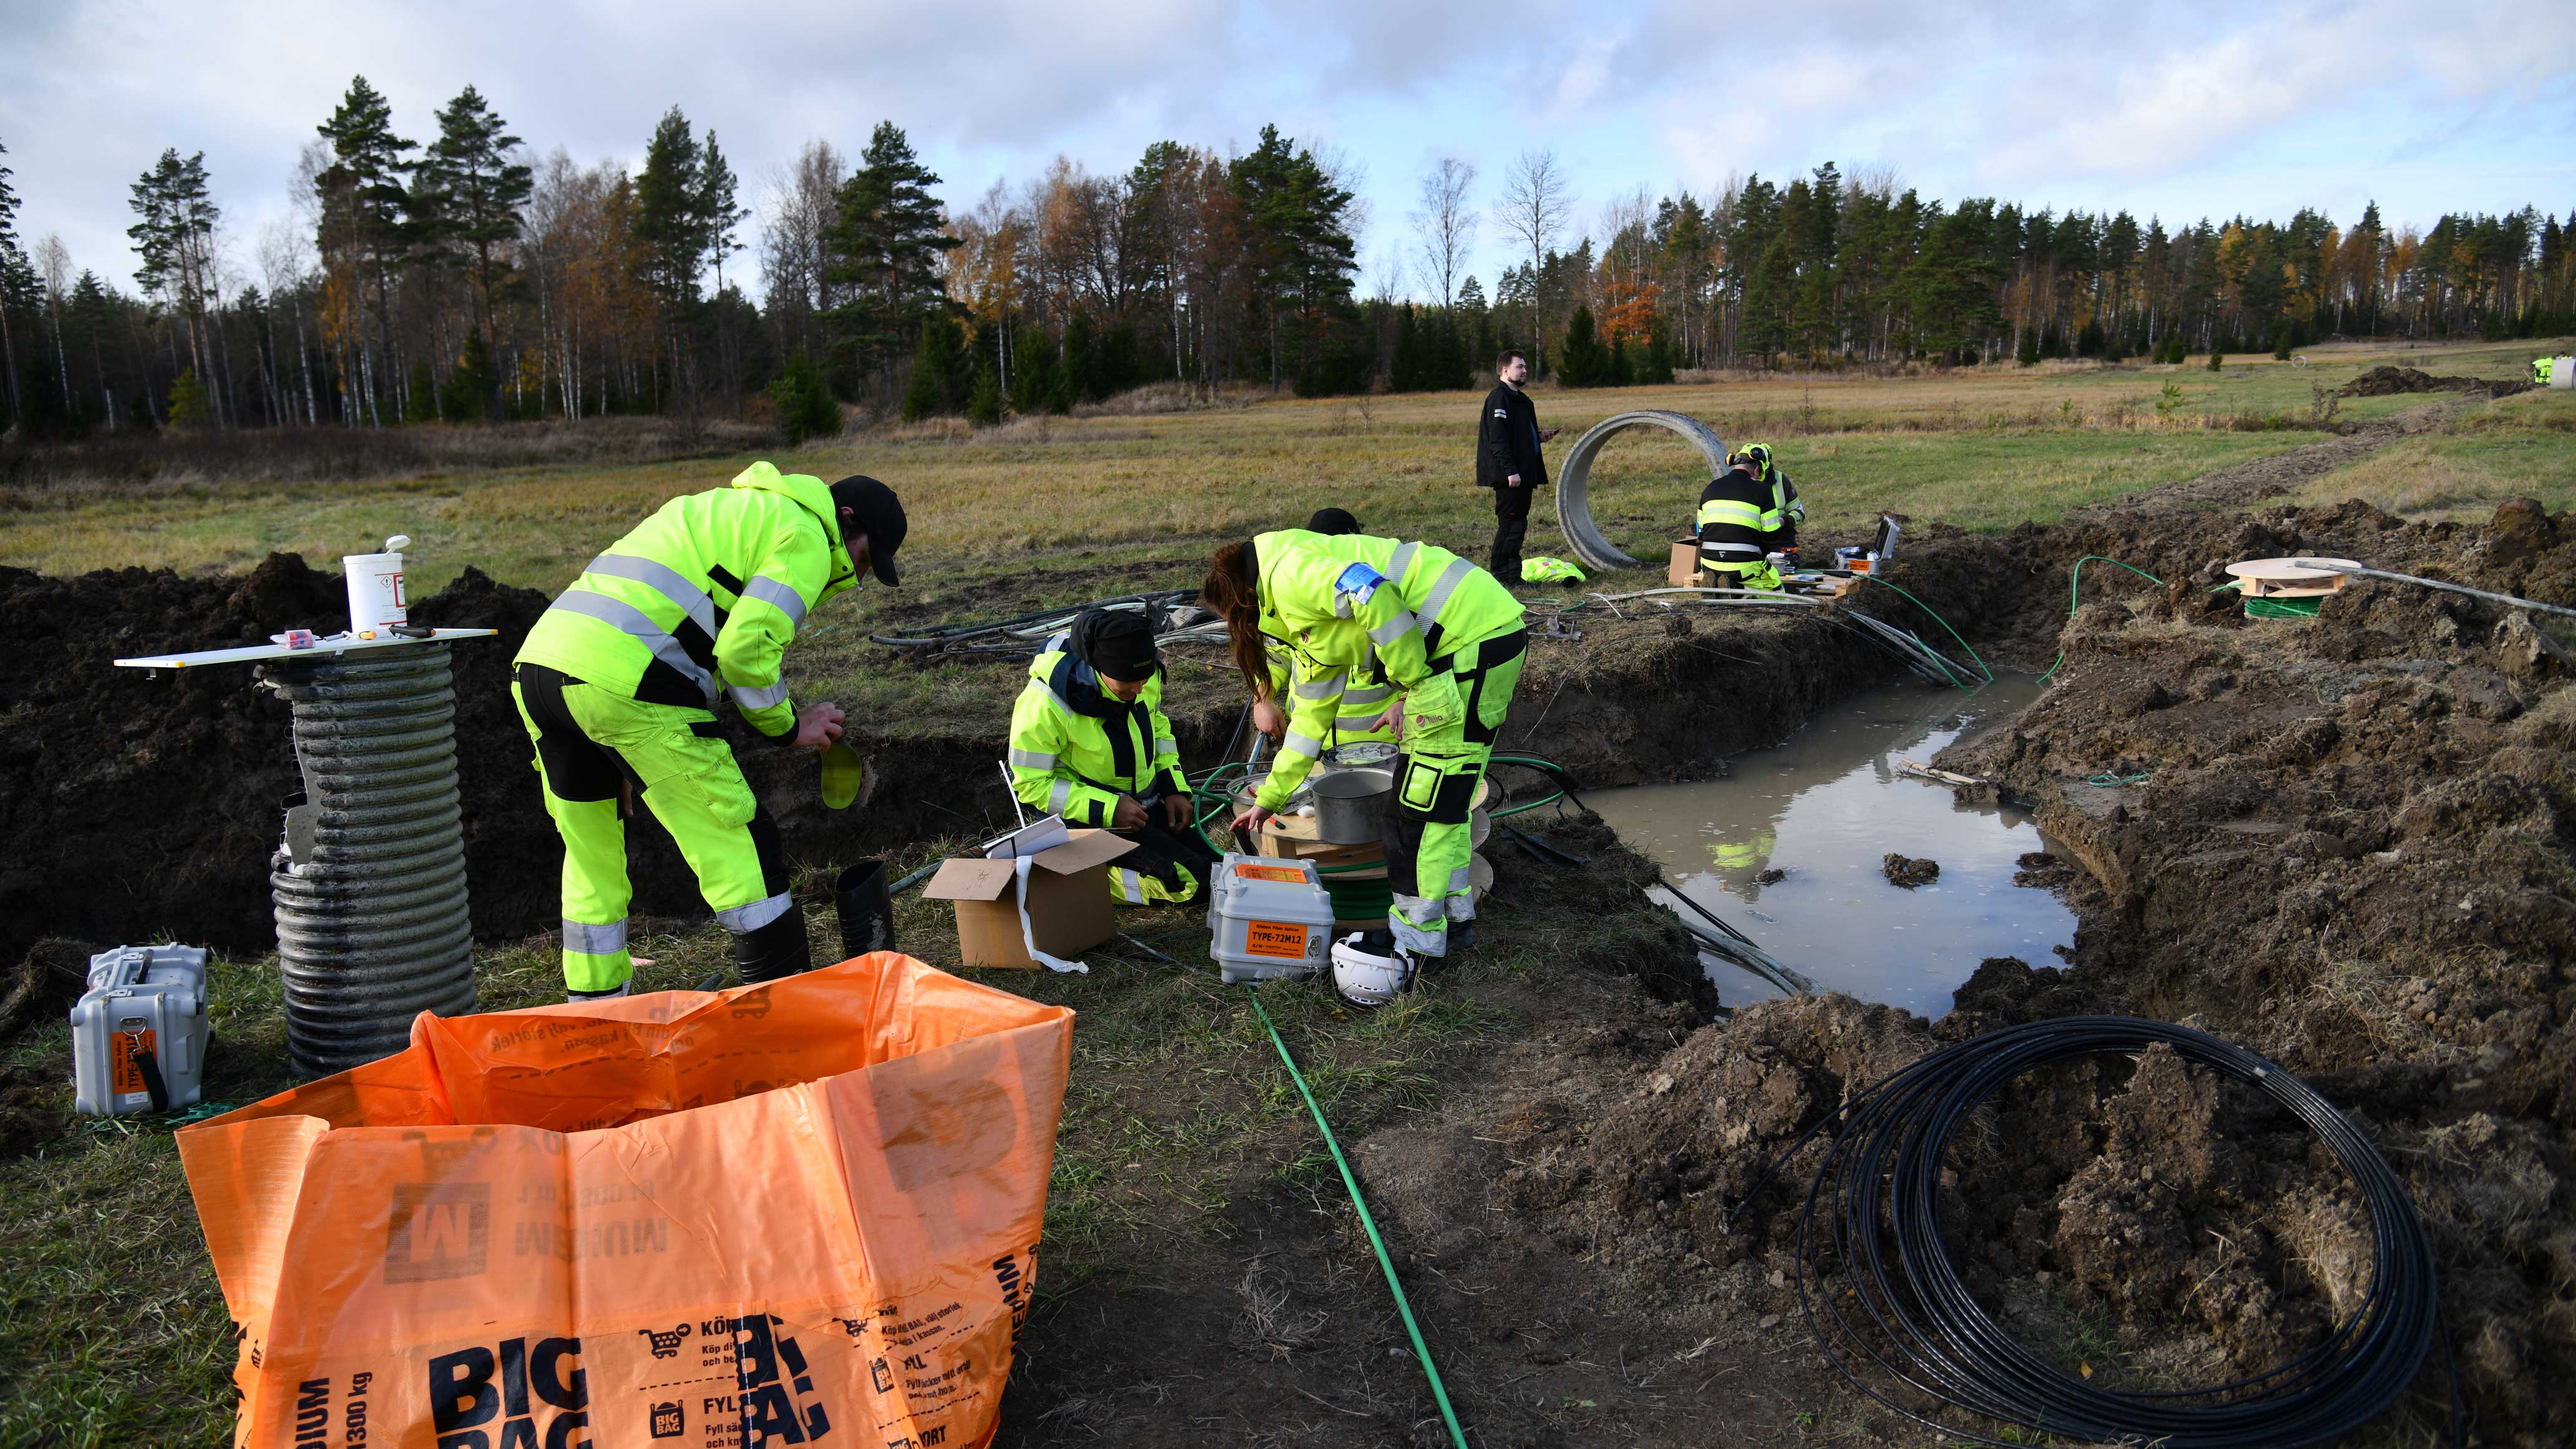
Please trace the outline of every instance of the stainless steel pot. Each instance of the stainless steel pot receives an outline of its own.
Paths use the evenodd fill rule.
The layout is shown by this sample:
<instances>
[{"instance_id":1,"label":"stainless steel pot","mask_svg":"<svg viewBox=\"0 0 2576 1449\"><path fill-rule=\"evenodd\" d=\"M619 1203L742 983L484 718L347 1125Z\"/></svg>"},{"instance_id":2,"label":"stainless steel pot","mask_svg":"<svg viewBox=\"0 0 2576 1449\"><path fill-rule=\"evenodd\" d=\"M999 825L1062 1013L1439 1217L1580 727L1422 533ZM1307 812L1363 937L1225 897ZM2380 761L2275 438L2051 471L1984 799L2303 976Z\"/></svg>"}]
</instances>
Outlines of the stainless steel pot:
<instances>
[{"instance_id":1,"label":"stainless steel pot","mask_svg":"<svg viewBox=\"0 0 2576 1449\"><path fill-rule=\"evenodd\" d=\"M1395 783L1392 771L1373 768L1338 769L1319 776L1310 784L1315 804L1318 839L1324 843L1350 845L1371 843L1380 840L1383 818L1394 793Z\"/></svg>"}]
</instances>

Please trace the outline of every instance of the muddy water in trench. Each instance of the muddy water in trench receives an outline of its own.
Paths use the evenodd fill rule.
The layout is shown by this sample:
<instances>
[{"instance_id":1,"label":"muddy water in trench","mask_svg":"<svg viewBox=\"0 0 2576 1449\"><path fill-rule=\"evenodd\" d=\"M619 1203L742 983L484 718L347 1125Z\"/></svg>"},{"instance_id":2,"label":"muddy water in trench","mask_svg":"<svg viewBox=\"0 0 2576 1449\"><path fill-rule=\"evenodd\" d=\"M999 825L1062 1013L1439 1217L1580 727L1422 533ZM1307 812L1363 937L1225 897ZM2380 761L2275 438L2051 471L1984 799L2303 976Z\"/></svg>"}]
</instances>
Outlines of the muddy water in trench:
<instances>
[{"instance_id":1,"label":"muddy water in trench","mask_svg":"<svg viewBox=\"0 0 2576 1449\"><path fill-rule=\"evenodd\" d=\"M1664 864L1669 879L1819 986L1934 1017L1950 1009L1953 993L1988 956L2017 956L2036 965L2053 964L2052 947L2072 943L2076 918L2053 893L2012 883L2020 855L2049 848L2026 814L1992 805L1958 805L1949 787L1901 772L1900 758L1922 763L1970 728L2009 717L2041 692L2030 678L2009 676L1972 696L1910 683L1868 691L1819 716L1783 745L1734 756L1731 777L1698 783L1590 791L1584 797L1631 846ZM1779 994L1739 968L1705 957L1723 1005L1739 1006ZM1893 885L1881 871L1890 852L1939 862L1938 881L1911 891ZM1772 869L1786 873L1770 885L1759 878Z\"/></svg>"}]
</instances>

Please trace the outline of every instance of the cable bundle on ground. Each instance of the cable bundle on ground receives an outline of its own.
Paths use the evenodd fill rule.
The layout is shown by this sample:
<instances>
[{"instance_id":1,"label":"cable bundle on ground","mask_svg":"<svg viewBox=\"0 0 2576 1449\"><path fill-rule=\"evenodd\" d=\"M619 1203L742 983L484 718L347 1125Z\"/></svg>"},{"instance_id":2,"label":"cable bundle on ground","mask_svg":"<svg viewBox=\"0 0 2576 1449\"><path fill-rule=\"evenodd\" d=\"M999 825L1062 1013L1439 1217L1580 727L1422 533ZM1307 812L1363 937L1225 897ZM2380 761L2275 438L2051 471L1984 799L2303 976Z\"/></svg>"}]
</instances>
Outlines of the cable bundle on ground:
<instances>
[{"instance_id":1,"label":"cable bundle on ground","mask_svg":"<svg viewBox=\"0 0 2576 1449\"><path fill-rule=\"evenodd\" d=\"M1945 1432L1991 1444L2014 1442L1932 1419L1863 1375L1868 1363L1955 1409L2074 1441L2153 1443L2171 1449L2243 1449L2310 1444L2352 1432L2387 1410L2416 1378L2438 1327L2439 1300L2430 1240L2402 1183L2359 1129L2313 1089L2250 1050L2180 1025L2127 1017L2073 1017L2014 1027L1940 1050L1868 1089L1850 1103L1805 1199L1797 1244L1798 1287L1805 1315L1826 1353L1855 1385L1895 1411ZM2055 1368L2018 1342L1970 1295L1940 1233L1942 1178L1947 1149L1977 1108L2016 1076L2043 1066L2090 1054L2139 1052L2155 1044L2271 1097L2315 1131L2355 1181L2372 1224L2373 1265L2367 1292L2328 1338L2296 1358L2247 1379L2198 1389L2142 1391L2098 1387ZM1835 1120L1830 1117L1789 1150L1793 1153Z\"/></svg>"}]
</instances>

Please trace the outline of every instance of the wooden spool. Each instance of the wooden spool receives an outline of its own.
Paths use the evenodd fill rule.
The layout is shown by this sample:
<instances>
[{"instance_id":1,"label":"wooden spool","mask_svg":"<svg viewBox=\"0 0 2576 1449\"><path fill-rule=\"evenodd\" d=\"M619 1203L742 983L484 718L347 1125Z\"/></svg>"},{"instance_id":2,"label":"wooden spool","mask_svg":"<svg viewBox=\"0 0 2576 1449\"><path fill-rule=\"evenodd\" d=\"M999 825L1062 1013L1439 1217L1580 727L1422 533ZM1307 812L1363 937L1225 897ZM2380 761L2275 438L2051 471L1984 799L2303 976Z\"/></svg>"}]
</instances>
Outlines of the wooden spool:
<instances>
[{"instance_id":1,"label":"wooden spool","mask_svg":"<svg viewBox=\"0 0 2576 1449\"><path fill-rule=\"evenodd\" d=\"M2239 580L2244 598L2316 598L2341 591L2349 576L2326 569L2304 567L2294 558L2271 558L2227 564L2225 571ZM2319 562L2360 568L2356 561L2338 558L2319 558Z\"/></svg>"}]
</instances>

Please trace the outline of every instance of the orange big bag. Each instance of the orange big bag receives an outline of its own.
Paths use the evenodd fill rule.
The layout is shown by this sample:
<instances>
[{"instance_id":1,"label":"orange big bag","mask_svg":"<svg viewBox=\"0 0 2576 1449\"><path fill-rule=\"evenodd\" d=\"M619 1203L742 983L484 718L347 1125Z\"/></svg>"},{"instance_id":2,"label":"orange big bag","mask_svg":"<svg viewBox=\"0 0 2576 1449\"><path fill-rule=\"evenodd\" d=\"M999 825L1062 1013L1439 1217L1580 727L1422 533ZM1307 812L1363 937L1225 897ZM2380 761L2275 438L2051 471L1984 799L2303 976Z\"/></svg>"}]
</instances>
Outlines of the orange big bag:
<instances>
[{"instance_id":1,"label":"orange big bag","mask_svg":"<svg viewBox=\"0 0 2576 1449\"><path fill-rule=\"evenodd\" d=\"M242 1329L236 1445L273 1449L753 1449L776 1445L977 1449L988 1442L1030 1296L1070 1048L1072 1013L964 981L892 952L764 985L416 1021L406 1051L180 1131L179 1149L227 1303Z\"/></svg>"}]
</instances>

